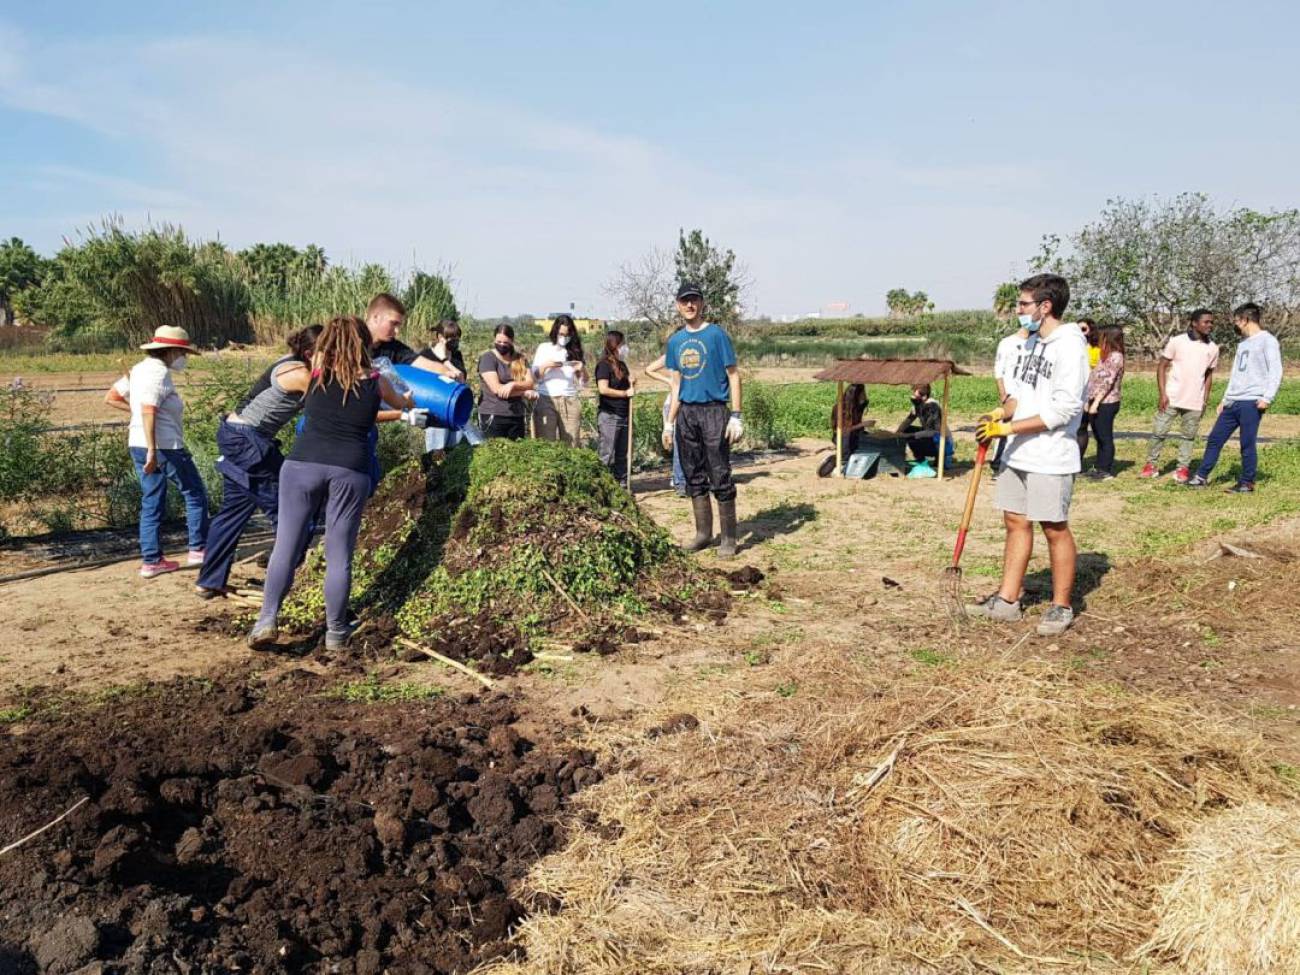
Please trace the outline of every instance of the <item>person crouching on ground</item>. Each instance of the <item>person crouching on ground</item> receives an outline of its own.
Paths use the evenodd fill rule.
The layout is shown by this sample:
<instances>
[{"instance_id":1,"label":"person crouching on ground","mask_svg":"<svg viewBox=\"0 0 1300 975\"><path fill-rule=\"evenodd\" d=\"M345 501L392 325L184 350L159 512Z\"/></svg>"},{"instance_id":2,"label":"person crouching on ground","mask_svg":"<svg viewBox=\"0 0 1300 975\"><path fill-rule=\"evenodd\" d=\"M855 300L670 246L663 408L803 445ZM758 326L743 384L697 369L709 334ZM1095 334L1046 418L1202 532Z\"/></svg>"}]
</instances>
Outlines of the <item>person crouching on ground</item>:
<instances>
[{"instance_id":1,"label":"person crouching on ground","mask_svg":"<svg viewBox=\"0 0 1300 975\"><path fill-rule=\"evenodd\" d=\"M1084 392L1088 377L1087 344L1077 326L1060 320L1069 300L1068 283L1057 274L1036 275L1022 283L1017 307L1021 323L1029 332L1022 354L1006 379L1008 398L1002 409L982 419L975 435L981 444L1006 437L1005 468L996 481L995 506L1003 511L1006 535L1002 581L999 591L972 608L974 614L1001 621L1019 621L1022 616L1019 596L1033 547L1034 523L1040 524L1048 543L1052 577L1052 600L1036 630L1042 636L1062 633L1073 623L1072 597L1077 551L1068 521L1074 478L1081 468L1076 433L1082 417ZM1000 418L1004 410L1011 420Z\"/></svg>"},{"instance_id":2,"label":"person crouching on ground","mask_svg":"<svg viewBox=\"0 0 1300 975\"><path fill-rule=\"evenodd\" d=\"M864 418L869 405L867 387L863 384L849 384L837 400L830 417L832 450L838 447L845 463L858 450L863 430L874 421L868 421ZM822 462L818 469L819 477L829 477L835 470L836 455L832 454Z\"/></svg>"},{"instance_id":3,"label":"person crouching on ground","mask_svg":"<svg viewBox=\"0 0 1300 975\"><path fill-rule=\"evenodd\" d=\"M930 384L912 385L910 398L911 410L896 430L897 435L908 437L908 445L915 460L938 459L942 437L943 423L942 406L932 398Z\"/></svg>"},{"instance_id":4,"label":"person crouching on ground","mask_svg":"<svg viewBox=\"0 0 1300 975\"><path fill-rule=\"evenodd\" d=\"M1261 306L1247 302L1234 310L1234 326L1241 339L1236 351L1229 383L1219 404L1216 421L1207 440L1206 450L1197 472L1187 483L1189 487L1199 488L1205 486L1223 447L1234 431L1240 428L1241 473L1235 485L1227 489L1229 493L1254 493L1257 468L1257 435L1261 420L1280 388L1283 366L1279 342L1273 334L1261 328Z\"/></svg>"},{"instance_id":5,"label":"person crouching on ground","mask_svg":"<svg viewBox=\"0 0 1300 975\"><path fill-rule=\"evenodd\" d=\"M1184 484L1189 480L1192 450L1211 387L1214 372L1219 359L1219 346L1210 339L1214 324L1213 314L1208 309L1196 309L1190 314L1187 332L1170 338L1163 349L1157 368L1158 407L1148 448L1146 462L1139 475L1142 479L1159 477L1159 458L1164 442L1175 422L1178 427L1179 446L1173 480Z\"/></svg>"},{"instance_id":6,"label":"person crouching on ground","mask_svg":"<svg viewBox=\"0 0 1300 975\"><path fill-rule=\"evenodd\" d=\"M183 402L173 383L172 374L185 370L188 354L200 355L200 350L191 345L185 329L160 325L151 341L140 347L148 354L109 390L104 401L113 408L131 413L127 442L142 489L139 534L142 562L139 574L146 579L180 569L180 563L164 558L161 537L161 524L165 515L167 484L169 480L181 491L185 504L188 535L187 565L201 565L205 559L204 546L209 524L207 496L203 480L183 439Z\"/></svg>"},{"instance_id":7,"label":"person crouching on ground","mask_svg":"<svg viewBox=\"0 0 1300 975\"><path fill-rule=\"evenodd\" d=\"M570 446L581 446L581 405L579 394L584 383L584 359L581 339L571 316L562 313L553 319L548 341L540 343L535 351L531 371L537 383L538 398L534 410L535 435L537 439L562 442Z\"/></svg>"},{"instance_id":8,"label":"person crouching on ground","mask_svg":"<svg viewBox=\"0 0 1300 975\"><path fill-rule=\"evenodd\" d=\"M682 284L677 293L677 310L685 326L669 338L665 355L665 367L671 378L669 417L662 436L666 450L679 443L688 492L692 501L696 535L686 549L699 552L712 542L713 515L709 492L717 499L721 531L718 557L731 558L736 554L736 489L731 477L730 449L743 435L741 385L734 348L729 336L719 325L705 321L703 292L694 284Z\"/></svg>"},{"instance_id":9,"label":"person crouching on ground","mask_svg":"<svg viewBox=\"0 0 1300 975\"><path fill-rule=\"evenodd\" d=\"M601 359L594 368L599 394L597 418L598 440L598 453L602 462L620 484L628 484L628 442L631 402L635 394L635 382L626 363L626 349L624 333L611 329L606 335Z\"/></svg>"},{"instance_id":10,"label":"person crouching on ground","mask_svg":"<svg viewBox=\"0 0 1300 975\"><path fill-rule=\"evenodd\" d=\"M303 402L307 422L281 469L279 485L279 522L265 582L262 609L247 642L254 649L266 649L276 641L279 609L291 585L299 556L306 546L313 517L322 501L325 505L325 594L327 650L343 648L349 636L348 611L353 556L363 510L371 492L369 439L382 403L400 411L415 408L412 396L399 394L372 368L365 323L355 317L332 318L316 341L309 387Z\"/></svg>"},{"instance_id":11,"label":"person crouching on ground","mask_svg":"<svg viewBox=\"0 0 1300 975\"><path fill-rule=\"evenodd\" d=\"M279 472L284 460L276 437L280 430L296 417L308 387L314 344L324 326L314 324L288 336L289 354L281 357L264 371L235 410L220 421L215 438L220 454L215 465L223 480L222 506L213 518L207 535L204 564L194 589L201 598L212 598L224 595L240 537L255 512L260 509L276 528L278 516Z\"/></svg>"}]
</instances>

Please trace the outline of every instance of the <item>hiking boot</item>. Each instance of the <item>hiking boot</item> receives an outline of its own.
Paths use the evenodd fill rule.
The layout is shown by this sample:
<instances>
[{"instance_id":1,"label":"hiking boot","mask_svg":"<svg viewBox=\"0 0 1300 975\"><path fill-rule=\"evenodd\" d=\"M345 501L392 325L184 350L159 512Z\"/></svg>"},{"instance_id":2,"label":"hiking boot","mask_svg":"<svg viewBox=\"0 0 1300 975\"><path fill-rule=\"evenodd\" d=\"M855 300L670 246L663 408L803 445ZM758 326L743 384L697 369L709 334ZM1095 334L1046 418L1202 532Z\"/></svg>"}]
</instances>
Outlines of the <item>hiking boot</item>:
<instances>
[{"instance_id":1,"label":"hiking boot","mask_svg":"<svg viewBox=\"0 0 1300 975\"><path fill-rule=\"evenodd\" d=\"M196 550L190 549L187 555L187 565L192 566L199 566L204 563L205 555L205 551L201 549Z\"/></svg>"},{"instance_id":2,"label":"hiking boot","mask_svg":"<svg viewBox=\"0 0 1300 975\"><path fill-rule=\"evenodd\" d=\"M325 648L329 651L337 651L346 648L350 638L356 627L350 623L343 631L326 630L325 639Z\"/></svg>"},{"instance_id":3,"label":"hiking boot","mask_svg":"<svg viewBox=\"0 0 1300 975\"><path fill-rule=\"evenodd\" d=\"M1189 478L1185 483L1187 487L1194 488L1202 488L1207 486L1208 482L1206 478L1198 474L1196 474Z\"/></svg>"},{"instance_id":4,"label":"hiking boot","mask_svg":"<svg viewBox=\"0 0 1300 975\"><path fill-rule=\"evenodd\" d=\"M1190 471L1188 467L1184 466L1180 466L1175 470L1171 476L1176 483L1185 484L1190 480Z\"/></svg>"},{"instance_id":5,"label":"hiking boot","mask_svg":"<svg viewBox=\"0 0 1300 975\"><path fill-rule=\"evenodd\" d=\"M701 551L710 545L713 537L713 512L711 495L705 494L691 499L696 533L694 539L685 547L686 551L695 552Z\"/></svg>"},{"instance_id":6,"label":"hiking boot","mask_svg":"<svg viewBox=\"0 0 1300 975\"><path fill-rule=\"evenodd\" d=\"M1021 605L1019 601L1009 602L1002 598L999 594L995 593L981 602L968 606L967 609L970 615L1004 622L1018 622L1022 619Z\"/></svg>"},{"instance_id":7,"label":"hiking boot","mask_svg":"<svg viewBox=\"0 0 1300 975\"><path fill-rule=\"evenodd\" d=\"M208 600L226 597L230 592L229 587L211 588L200 585L196 585L193 590L197 596L202 599Z\"/></svg>"},{"instance_id":8,"label":"hiking boot","mask_svg":"<svg viewBox=\"0 0 1300 975\"><path fill-rule=\"evenodd\" d=\"M1156 467L1153 463L1147 462L1138 475L1141 478L1155 478L1160 476Z\"/></svg>"},{"instance_id":9,"label":"hiking boot","mask_svg":"<svg viewBox=\"0 0 1300 975\"><path fill-rule=\"evenodd\" d=\"M1042 636L1053 636L1061 634L1073 624L1074 614L1071 607L1051 604L1044 613L1035 631Z\"/></svg>"},{"instance_id":10,"label":"hiking boot","mask_svg":"<svg viewBox=\"0 0 1300 975\"><path fill-rule=\"evenodd\" d=\"M139 571L141 578L149 579L167 573L177 571L180 567L179 562L169 560L165 558L153 563L143 563Z\"/></svg>"},{"instance_id":11,"label":"hiking boot","mask_svg":"<svg viewBox=\"0 0 1300 975\"><path fill-rule=\"evenodd\" d=\"M247 644L252 650L261 651L273 648L278 638L278 631L275 624L265 625L266 626L255 625L247 639Z\"/></svg>"},{"instance_id":12,"label":"hiking boot","mask_svg":"<svg viewBox=\"0 0 1300 975\"><path fill-rule=\"evenodd\" d=\"M1233 486L1226 489L1226 493L1245 494L1255 493L1255 486L1253 482L1239 482Z\"/></svg>"},{"instance_id":13,"label":"hiking boot","mask_svg":"<svg viewBox=\"0 0 1300 975\"><path fill-rule=\"evenodd\" d=\"M720 524L720 542L717 554L720 559L729 559L734 557L737 551L735 498L730 500L718 502L718 509Z\"/></svg>"}]
</instances>

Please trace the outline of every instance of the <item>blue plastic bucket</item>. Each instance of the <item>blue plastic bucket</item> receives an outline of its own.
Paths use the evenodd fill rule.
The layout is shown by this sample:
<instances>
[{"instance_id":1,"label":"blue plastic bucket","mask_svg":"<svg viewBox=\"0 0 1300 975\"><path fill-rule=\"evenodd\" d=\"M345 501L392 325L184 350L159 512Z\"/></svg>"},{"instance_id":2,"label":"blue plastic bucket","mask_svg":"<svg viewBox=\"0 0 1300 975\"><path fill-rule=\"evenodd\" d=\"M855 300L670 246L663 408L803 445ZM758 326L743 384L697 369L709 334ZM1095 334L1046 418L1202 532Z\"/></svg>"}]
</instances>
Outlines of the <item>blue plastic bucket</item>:
<instances>
[{"instance_id":1,"label":"blue plastic bucket","mask_svg":"<svg viewBox=\"0 0 1300 975\"><path fill-rule=\"evenodd\" d=\"M410 388L417 407L429 410L430 424L450 429L461 429L469 422L473 407L473 393L467 385L444 376L410 365L395 365L394 370L399 378Z\"/></svg>"}]
</instances>

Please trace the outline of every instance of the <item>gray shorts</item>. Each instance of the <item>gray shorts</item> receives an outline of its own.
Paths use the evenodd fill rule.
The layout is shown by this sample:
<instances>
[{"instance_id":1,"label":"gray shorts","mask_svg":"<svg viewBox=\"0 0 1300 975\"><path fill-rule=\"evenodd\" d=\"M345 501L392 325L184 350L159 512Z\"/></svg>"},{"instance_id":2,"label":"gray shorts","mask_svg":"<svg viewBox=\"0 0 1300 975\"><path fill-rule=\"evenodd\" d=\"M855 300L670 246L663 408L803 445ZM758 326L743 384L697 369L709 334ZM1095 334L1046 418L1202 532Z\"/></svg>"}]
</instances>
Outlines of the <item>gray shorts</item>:
<instances>
[{"instance_id":1,"label":"gray shorts","mask_svg":"<svg viewBox=\"0 0 1300 975\"><path fill-rule=\"evenodd\" d=\"M997 477L994 501L994 506L1002 511L1023 515L1031 522L1062 523L1067 522L1075 474L1051 474L1023 472L1006 466Z\"/></svg>"}]
</instances>

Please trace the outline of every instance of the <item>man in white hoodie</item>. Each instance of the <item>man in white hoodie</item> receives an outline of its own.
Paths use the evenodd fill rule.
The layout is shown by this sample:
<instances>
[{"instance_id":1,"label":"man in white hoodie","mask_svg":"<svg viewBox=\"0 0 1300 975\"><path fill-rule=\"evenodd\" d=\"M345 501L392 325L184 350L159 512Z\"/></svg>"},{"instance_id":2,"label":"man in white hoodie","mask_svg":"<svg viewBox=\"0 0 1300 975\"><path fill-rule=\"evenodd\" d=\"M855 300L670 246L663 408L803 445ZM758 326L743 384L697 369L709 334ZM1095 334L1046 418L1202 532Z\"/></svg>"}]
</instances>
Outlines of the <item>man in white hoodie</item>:
<instances>
[{"instance_id":1,"label":"man in white hoodie","mask_svg":"<svg viewBox=\"0 0 1300 975\"><path fill-rule=\"evenodd\" d=\"M1087 342L1077 324L1060 321L1069 300L1069 284L1059 275L1040 274L1023 281L1017 307L1020 324L1028 333L1004 379L1007 397L1001 407L983 418L975 436L982 443L1006 437L1004 468L996 483L995 506L1003 511L1006 530L1003 576L999 591L972 608L975 614L1002 621L1021 620L1019 596L1033 548L1033 526L1040 523L1048 544L1052 575L1052 600L1036 630L1042 636L1062 633L1073 623L1072 596L1077 550L1068 521L1074 478L1082 466L1076 436L1083 412L1085 390L1089 372Z\"/></svg>"}]
</instances>

